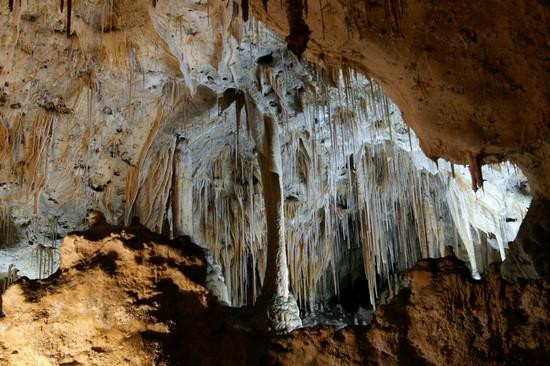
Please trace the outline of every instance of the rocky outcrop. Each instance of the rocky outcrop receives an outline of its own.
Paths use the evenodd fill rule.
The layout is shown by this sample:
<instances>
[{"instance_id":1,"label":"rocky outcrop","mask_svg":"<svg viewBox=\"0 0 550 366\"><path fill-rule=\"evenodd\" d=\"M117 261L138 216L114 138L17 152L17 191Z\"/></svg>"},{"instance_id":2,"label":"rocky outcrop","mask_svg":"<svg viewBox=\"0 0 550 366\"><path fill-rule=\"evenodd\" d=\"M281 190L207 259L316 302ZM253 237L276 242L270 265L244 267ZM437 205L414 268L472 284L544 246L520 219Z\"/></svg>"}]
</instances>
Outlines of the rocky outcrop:
<instances>
[{"instance_id":1,"label":"rocky outcrop","mask_svg":"<svg viewBox=\"0 0 550 366\"><path fill-rule=\"evenodd\" d=\"M409 271L410 289L403 291L387 306L382 307L375 315L375 321L367 336L369 343L374 349L375 359L384 364L399 364L408 358L421 364L447 365L500 364L544 364L550 355L547 343L550 339L548 311L550 304L547 296L550 289L548 282L540 281L509 283L502 279L497 267L482 281L473 281L465 264L452 255L439 260L427 259L421 261Z\"/></svg>"},{"instance_id":2,"label":"rocky outcrop","mask_svg":"<svg viewBox=\"0 0 550 366\"><path fill-rule=\"evenodd\" d=\"M550 357L550 350L547 345L550 338L548 311L550 285L545 280L510 283L502 280L496 266L488 277L480 281L472 280L469 269L453 255L438 260L430 259L420 261L409 273L410 288L402 290L388 305L381 306L375 314L373 325L367 328L347 328L337 331L324 327L300 330L291 334L289 340L278 341L286 352L273 356L282 364L310 364L429 365L545 365ZM302 350L302 362L297 356L298 350Z\"/></svg>"},{"instance_id":3,"label":"rocky outcrop","mask_svg":"<svg viewBox=\"0 0 550 366\"><path fill-rule=\"evenodd\" d=\"M176 329L193 328L192 324L202 324L211 331L208 308L210 296L206 288L207 268L202 249L185 239L170 241L152 233L140 225L122 229L103 224L90 231L71 234L65 239L62 249L62 263L59 271L46 280L31 281L23 278L3 295L5 316L0 322L0 365L117 364L151 364L165 356L160 349L163 342L194 343L192 332L176 335ZM202 338L199 325L196 337Z\"/></svg>"}]
</instances>

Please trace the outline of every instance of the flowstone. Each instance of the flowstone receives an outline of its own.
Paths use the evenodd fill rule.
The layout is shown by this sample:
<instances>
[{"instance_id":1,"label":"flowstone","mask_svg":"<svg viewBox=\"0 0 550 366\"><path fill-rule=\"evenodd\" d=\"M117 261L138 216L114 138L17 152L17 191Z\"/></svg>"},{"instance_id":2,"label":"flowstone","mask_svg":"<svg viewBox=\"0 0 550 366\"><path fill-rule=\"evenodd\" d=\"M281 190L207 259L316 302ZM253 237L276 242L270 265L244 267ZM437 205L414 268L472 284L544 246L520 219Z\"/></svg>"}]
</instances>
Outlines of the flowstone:
<instances>
[{"instance_id":1,"label":"flowstone","mask_svg":"<svg viewBox=\"0 0 550 366\"><path fill-rule=\"evenodd\" d=\"M302 322L300 317L300 313L296 299L291 293L287 298L281 296L275 297L271 297L265 301L262 297L256 304L255 309L254 328L257 330L278 334L288 333L294 330L302 327Z\"/></svg>"}]
</instances>

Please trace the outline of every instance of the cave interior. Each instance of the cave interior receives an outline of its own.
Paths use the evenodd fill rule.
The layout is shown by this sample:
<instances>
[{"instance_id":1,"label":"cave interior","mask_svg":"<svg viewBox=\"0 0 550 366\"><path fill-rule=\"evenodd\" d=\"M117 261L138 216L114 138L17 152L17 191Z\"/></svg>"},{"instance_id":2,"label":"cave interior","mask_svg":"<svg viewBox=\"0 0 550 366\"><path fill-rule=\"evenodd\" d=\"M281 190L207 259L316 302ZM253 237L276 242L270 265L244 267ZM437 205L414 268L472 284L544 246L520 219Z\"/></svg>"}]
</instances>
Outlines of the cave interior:
<instances>
[{"instance_id":1,"label":"cave interior","mask_svg":"<svg viewBox=\"0 0 550 366\"><path fill-rule=\"evenodd\" d=\"M0 0L0 365L550 365L550 4L547 0L485 1L359 0L355 1L260 0Z\"/></svg>"}]
</instances>

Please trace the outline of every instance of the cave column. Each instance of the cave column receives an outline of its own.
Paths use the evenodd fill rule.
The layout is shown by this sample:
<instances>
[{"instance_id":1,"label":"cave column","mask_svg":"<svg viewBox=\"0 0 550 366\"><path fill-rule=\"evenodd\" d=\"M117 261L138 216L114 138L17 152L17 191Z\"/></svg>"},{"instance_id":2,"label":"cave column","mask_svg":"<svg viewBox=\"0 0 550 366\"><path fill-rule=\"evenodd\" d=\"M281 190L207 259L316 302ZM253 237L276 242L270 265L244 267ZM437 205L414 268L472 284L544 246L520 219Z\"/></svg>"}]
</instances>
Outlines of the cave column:
<instances>
[{"instance_id":1,"label":"cave column","mask_svg":"<svg viewBox=\"0 0 550 366\"><path fill-rule=\"evenodd\" d=\"M192 155L186 139L179 137L177 142L173 160L173 171L172 194L171 205L172 203L173 233L174 237L185 235L193 235L193 199L192 162Z\"/></svg>"},{"instance_id":2,"label":"cave column","mask_svg":"<svg viewBox=\"0 0 550 366\"><path fill-rule=\"evenodd\" d=\"M267 260L266 273L262 291L268 297L279 297L288 298L289 292L289 283L287 257L286 253L283 190L281 151L280 147L278 125L272 118L264 116L263 121L264 132L263 136L262 149L258 151L258 160L260 168L264 199L267 229Z\"/></svg>"},{"instance_id":3,"label":"cave column","mask_svg":"<svg viewBox=\"0 0 550 366\"><path fill-rule=\"evenodd\" d=\"M284 207L281 150L279 138L279 129L277 120L260 112L252 99L247 95L246 101L248 124L255 142L257 150L257 157L260 169L264 200L267 234L267 258L266 271L261 294L256 303L257 316L255 320L256 327L272 332L281 333L288 332L301 326L301 321L297 304L289 289L289 274L286 249Z\"/></svg>"}]
</instances>

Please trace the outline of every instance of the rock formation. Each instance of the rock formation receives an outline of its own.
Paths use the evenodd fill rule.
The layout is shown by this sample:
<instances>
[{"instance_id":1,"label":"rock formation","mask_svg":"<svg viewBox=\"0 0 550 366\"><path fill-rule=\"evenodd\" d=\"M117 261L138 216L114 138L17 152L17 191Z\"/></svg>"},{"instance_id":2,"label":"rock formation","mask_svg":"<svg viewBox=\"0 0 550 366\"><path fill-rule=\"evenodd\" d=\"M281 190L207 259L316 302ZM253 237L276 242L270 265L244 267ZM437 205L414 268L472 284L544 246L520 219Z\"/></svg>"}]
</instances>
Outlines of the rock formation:
<instances>
[{"instance_id":1,"label":"rock formation","mask_svg":"<svg viewBox=\"0 0 550 366\"><path fill-rule=\"evenodd\" d=\"M331 68L343 66L356 67L378 80L403 113L407 122L417 133L425 153L431 157L443 157L456 163L471 164L473 170L480 163L509 159L518 163L528 175L535 194L543 197L548 196L545 154L548 129L544 121L548 113L548 90L546 62L548 25L548 4L542 1L528 0L517 3L487 2L482 6L474 1L428 3L423 1L385 0L367 0L350 3L327 2L311 4L297 0L282 1L250 1L253 13L284 36L293 35L294 28L304 27L292 21L303 21L308 27L303 39L307 46L304 55ZM304 4L299 18L288 10Z\"/></svg>"},{"instance_id":2,"label":"rock formation","mask_svg":"<svg viewBox=\"0 0 550 366\"><path fill-rule=\"evenodd\" d=\"M267 255L265 278L262 288L262 294L257 304L259 308L263 308L269 320L274 325L268 325L267 328L283 331L289 331L301 326L299 314L296 301L289 291L289 279L287 255L284 207L284 198L282 172L281 147L279 139L279 121L270 115L262 115L258 110L254 102L247 96L246 105L249 122L256 145L262 183L266 219Z\"/></svg>"},{"instance_id":3,"label":"rock formation","mask_svg":"<svg viewBox=\"0 0 550 366\"><path fill-rule=\"evenodd\" d=\"M543 364L548 357L548 284L550 252L547 217L550 195L547 159L549 102L548 75L548 2L539 0L473 2L400 0L321 1L177 0L51 0L0 2L0 267L19 268L24 279L8 276L0 332L0 364L237 364L480 364ZM337 314L331 325L372 324L368 326L296 328L320 322L328 314Z\"/></svg>"},{"instance_id":4,"label":"rock formation","mask_svg":"<svg viewBox=\"0 0 550 366\"><path fill-rule=\"evenodd\" d=\"M12 12L2 12L3 95L1 135L4 141L2 170L3 234L15 249L7 253L6 266L37 245L58 246L63 235L73 229L86 227L85 218L90 210L102 211L107 222L130 224L134 217L149 228L172 237L190 233L211 250L213 258L221 264L233 306L253 303L261 291L269 255L265 243L275 238L266 234L263 195L265 185L259 162L258 138L252 136L255 127L261 134L264 117L271 118L280 130L282 197L277 210L284 209L290 286L303 310L339 292L338 262L348 248L362 248L364 266L353 270L369 277L370 302L375 305L378 294L377 275L385 282L394 274L408 269L419 257L438 256L450 239L466 247L472 269L484 265L475 248L481 247L484 235L494 235L502 260L509 241L513 239L529 201L518 192L524 179L521 172L493 176L485 170L486 190L473 195L466 188L472 180L465 169L441 161L439 168L421 153L416 136L404 125L399 112L376 83L359 75L326 71L297 59L277 37L252 18L244 25L238 7L233 14L215 2L195 4L185 1L161 1L154 8L149 1L73 2L70 37L67 37L67 7L60 13L59 2L53 1L16 4ZM21 263L22 273L41 278L31 266ZM452 170L464 183L447 185ZM488 208L480 221L474 212ZM498 181L509 176L506 188ZM257 119L248 115L256 108ZM244 94L250 107L244 108ZM220 30L228 30L220 40Z\"/></svg>"}]
</instances>

